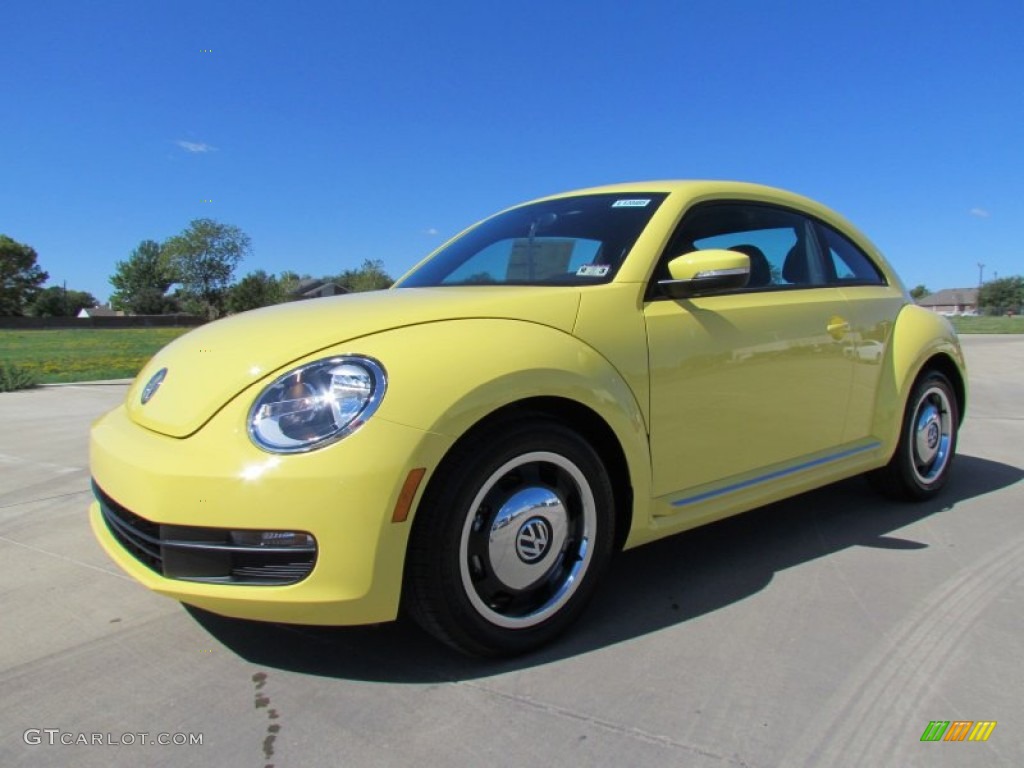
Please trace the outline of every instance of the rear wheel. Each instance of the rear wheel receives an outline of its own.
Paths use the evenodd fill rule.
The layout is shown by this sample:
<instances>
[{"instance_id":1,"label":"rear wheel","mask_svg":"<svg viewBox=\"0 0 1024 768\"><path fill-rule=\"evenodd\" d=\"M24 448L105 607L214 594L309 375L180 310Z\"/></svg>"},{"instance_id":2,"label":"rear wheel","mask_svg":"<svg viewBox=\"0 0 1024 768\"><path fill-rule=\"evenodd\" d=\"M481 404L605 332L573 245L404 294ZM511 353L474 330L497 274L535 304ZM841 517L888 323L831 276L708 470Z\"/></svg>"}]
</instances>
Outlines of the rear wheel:
<instances>
[{"instance_id":1,"label":"rear wheel","mask_svg":"<svg viewBox=\"0 0 1024 768\"><path fill-rule=\"evenodd\" d=\"M602 461L590 445L568 427L548 420L505 422L500 428L476 436L457 448L432 483L418 513L410 541L405 593L407 606L414 617L428 632L465 653L490 656L520 654L545 644L571 624L581 612L611 554L613 535L613 492Z\"/></svg>"},{"instance_id":2,"label":"rear wheel","mask_svg":"<svg viewBox=\"0 0 1024 768\"><path fill-rule=\"evenodd\" d=\"M888 465L870 474L869 478L877 489L892 497L922 500L930 498L939 492L947 481L955 452L959 425L959 412L955 394L949 379L939 371L929 371L919 378L911 394L904 417L898 447Z\"/></svg>"}]
</instances>

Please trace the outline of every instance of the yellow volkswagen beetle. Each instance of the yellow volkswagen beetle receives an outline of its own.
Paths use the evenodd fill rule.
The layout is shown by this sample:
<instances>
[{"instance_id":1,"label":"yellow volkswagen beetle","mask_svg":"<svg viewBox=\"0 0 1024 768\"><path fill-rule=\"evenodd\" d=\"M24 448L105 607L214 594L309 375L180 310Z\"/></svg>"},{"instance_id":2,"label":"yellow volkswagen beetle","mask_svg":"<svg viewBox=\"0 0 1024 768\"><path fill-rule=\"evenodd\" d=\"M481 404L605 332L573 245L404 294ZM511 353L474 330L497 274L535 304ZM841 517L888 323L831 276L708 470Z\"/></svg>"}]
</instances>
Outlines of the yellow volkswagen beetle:
<instances>
[{"instance_id":1,"label":"yellow volkswagen beetle","mask_svg":"<svg viewBox=\"0 0 1024 768\"><path fill-rule=\"evenodd\" d=\"M865 237L836 213L803 197L752 184L682 181L615 185L552 196L506 210L466 230L425 259L388 291L287 304L245 313L200 328L171 343L145 367L119 407L96 422L91 434L92 528L105 550L128 573L157 592L220 614L278 622L344 625L392 620L403 606L437 638L473 655L524 653L549 641L578 617L614 553L863 472L888 494L919 500L939 493L949 475L966 398L965 368L957 338L946 319L914 305L891 267Z\"/></svg>"}]
</instances>

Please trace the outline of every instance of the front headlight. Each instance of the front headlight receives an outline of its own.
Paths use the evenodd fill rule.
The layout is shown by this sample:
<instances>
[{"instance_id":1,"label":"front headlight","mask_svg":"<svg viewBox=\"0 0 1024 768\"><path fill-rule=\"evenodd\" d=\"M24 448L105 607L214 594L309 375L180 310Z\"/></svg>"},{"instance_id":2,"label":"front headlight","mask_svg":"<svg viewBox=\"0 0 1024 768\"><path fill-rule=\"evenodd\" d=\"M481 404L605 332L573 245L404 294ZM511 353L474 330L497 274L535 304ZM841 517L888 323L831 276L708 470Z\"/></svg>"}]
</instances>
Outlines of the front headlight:
<instances>
[{"instance_id":1,"label":"front headlight","mask_svg":"<svg viewBox=\"0 0 1024 768\"><path fill-rule=\"evenodd\" d=\"M263 390L249 412L249 435L258 447L273 453L290 453L307 451L341 439L359 428L377 409L386 390L386 373L377 361L365 357L348 355L329 358L301 366L281 376Z\"/></svg>"}]
</instances>

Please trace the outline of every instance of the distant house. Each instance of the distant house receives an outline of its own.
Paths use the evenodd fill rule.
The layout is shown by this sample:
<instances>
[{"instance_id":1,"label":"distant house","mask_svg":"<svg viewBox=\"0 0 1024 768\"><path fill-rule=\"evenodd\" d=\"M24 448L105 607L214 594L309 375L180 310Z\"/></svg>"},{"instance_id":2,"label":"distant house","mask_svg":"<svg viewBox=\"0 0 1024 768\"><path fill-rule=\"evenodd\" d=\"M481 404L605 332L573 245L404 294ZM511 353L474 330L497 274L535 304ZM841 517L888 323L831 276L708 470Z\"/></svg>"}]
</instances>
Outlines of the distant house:
<instances>
[{"instance_id":1,"label":"distant house","mask_svg":"<svg viewBox=\"0 0 1024 768\"><path fill-rule=\"evenodd\" d=\"M957 288L955 289L943 289L920 299L916 302L922 306L944 315L976 314L978 310L978 288Z\"/></svg>"},{"instance_id":2,"label":"distant house","mask_svg":"<svg viewBox=\"0 0 1024 768\"><path fill-rule=\"evenodd\" d=\"M297 300L318 298L339 295L348 293L347 289L337 283L314 279L307 279L300 282L296 288L289 293L288 300Z\"/></svg>"},{"instance_id":3,"label":"distant house","mask_svg":"<svg viewBox=\"0 0 1024 768\"><path fill-rule=\"evenodd\" d=\"M119 317L124 316L124 312L112 309L108 306L98 306L90 308L84 308L80 310L77 316L79 318L114 317Z\"/></svg>"}]
</instances>

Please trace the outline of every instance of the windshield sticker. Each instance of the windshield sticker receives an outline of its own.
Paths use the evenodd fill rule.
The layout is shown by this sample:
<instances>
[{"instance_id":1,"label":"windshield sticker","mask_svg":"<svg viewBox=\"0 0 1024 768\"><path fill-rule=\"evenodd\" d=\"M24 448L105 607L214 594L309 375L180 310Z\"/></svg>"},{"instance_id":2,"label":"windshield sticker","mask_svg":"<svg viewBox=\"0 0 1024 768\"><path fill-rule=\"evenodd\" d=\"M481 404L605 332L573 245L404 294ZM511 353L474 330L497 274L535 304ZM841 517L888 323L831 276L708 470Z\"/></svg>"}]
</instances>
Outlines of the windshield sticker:
<instances>
[{"instance_id":1,"label":"windshield sticker","mask_svg":"<svg viewBox=\"0 0 1024 768\"><path fill-rule=\"evenodd\" d=\"M630 208L641 207L645 207L650 203L650 199L621 199L615 201L612 205L612 207L626 207Z\"/></svg>"},{"instance_id":2,"label":"windshield sticker","mask_svg":"<svg viewBox=\"0 0 1024 768\"><path fill-rule=\"evenodd\" d=\"M605 277L609 271L610 267L609 265L590 264L581 266L576 270L576 275L582 277Z\"/></svg>"}]
</instances>

